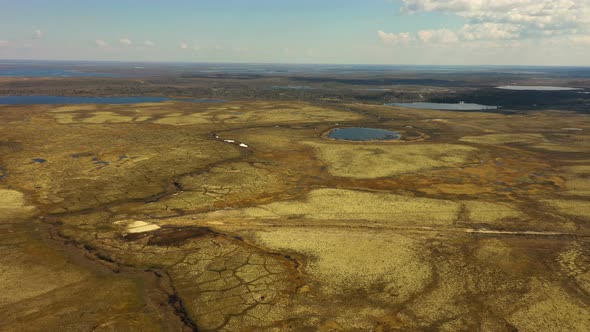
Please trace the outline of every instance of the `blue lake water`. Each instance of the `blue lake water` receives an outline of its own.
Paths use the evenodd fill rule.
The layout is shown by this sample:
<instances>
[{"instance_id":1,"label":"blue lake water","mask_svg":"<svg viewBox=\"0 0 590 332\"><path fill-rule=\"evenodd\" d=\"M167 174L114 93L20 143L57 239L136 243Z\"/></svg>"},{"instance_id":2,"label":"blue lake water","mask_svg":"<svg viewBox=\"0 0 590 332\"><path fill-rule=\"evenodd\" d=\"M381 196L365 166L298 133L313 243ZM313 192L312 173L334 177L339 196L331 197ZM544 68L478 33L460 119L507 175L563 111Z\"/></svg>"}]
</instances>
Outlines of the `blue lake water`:
<instances>
[{"instance_id":1,"label":"blue lake water","mask_svg":"<svg viewBox=\"0 0 590 332\"><path fill-rule=\"evenodd\" d=\"M302 85L290 85L286 86L273 86L268 89L275 90L313 90L314 88L310 86Z\"/></svg>"},{"instance_id":2,"label":"blue lake water","mask_svg":"<svg viewBox=\"0 0 590 332\"><path fill-rule=\"evenodd\" d=\"M328 135L329 138L341 140L358 141L385 140L394 140L398 139L402 136L397 132L383 129L372 128L354 127L350 127L348 128L337 128L332 130Z\"/></svg>"},{"instance_id":3,"label":"blue lake water","mask_svg":"<svg viewBox=\"0 0 590 332\"><path fill-rule=\"evenodd\" d=\"M511 85L507 85L505 86L499 86L495 88L500 89L506 90L523 91L569 91L580 90L582 89L569 87L547 86L527 86Z\"/></svg>"},{"instance_id":4,"label":"blue lake water","mask_svg":"<svg viewBox=\"0 0 590 332\"><path fill-rule=\"evenodd\" d=\"M496 110L500 107L494 106L485 105L470 103L441 103L419 102L413 103L388 103L384 105L389 106L395 106L408 108L419 109L445 110L469 111L488 110Z\"/></svg>"},{"instance_id":5,"label":"blue lake water","mask_svg":"<svg viewBox=\"0 0 590 332\"><path fill-rule=\"evenodd\" d=\"M225 102L228 100L216 99L186 99L182 98L184 99L173 99L173 101L180 102L203 103L218 103Z\"/></svg>"},{"instance_id":6,"label":"blue lake water","mask_svg":"<svg viewBox=\"0 0 590 332\"><path fill-rule=\"evenodd\" d=\"M223 102L223 100L209 99L173 99L165 97L134 96L118 97L106 97L62 96L0 96L0 105L37 104L125 104L144 103L169 101L192 102Z\"/></svg>"},{"instance_id":7,"label":"blue lake water","mask_svg":"<svg viewBox=\"0 0 590 332\"><path fill-rule=\"evenodd\" d=\"M57 69L34 69L12 68L4 68L0 70L0 76L7 77L121 77L125 75L119 75L107 73L88 72L82 71L73 70Z\"/></svg>"}]
</instances>

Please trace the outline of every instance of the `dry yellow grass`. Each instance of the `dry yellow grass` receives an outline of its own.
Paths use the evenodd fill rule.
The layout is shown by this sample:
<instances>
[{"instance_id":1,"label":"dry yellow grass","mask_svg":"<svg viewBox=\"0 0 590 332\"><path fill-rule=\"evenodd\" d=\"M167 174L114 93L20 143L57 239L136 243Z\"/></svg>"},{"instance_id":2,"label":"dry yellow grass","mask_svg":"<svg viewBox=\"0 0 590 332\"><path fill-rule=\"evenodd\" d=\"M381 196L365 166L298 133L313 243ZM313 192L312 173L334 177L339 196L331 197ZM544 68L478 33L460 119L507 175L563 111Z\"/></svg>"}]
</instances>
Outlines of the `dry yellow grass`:
<instances>
[{"instance_id":1,"label":"dry yellow grass","mask_svg":"<svg viewBox=\"0 0 590 332\"><path fill-rule=\"evenodd\" d=\"M311 192L302 200L293 200L277 202L239 210L219 211L201 215L201 217L208 220L229 219L283 219L340 220L357 222L362 221L380 222L389 225L417 225L421 226L438 225L450 225L456 221L467 222L499 222L506 218L522 218L527 216L513 206L491 202L473 201L455 201L405 196L385 193L335 189L319 189ZM468 220L458 220L462 202L467 210Z\"/></svg>"},{"instance_id":2,"label":"dry yellow grass","mask_svg":"<svg viewBox=\"0 0 590 332\"><path fill-rule=\"evenodd\" d=\"M0 189L0 209L18 209L23 207L25 203L23 194L17 191L13 190Z\"/></svg>"},{"instance_id":3,"label":"dry yellow grass","mask_svg":"<svg viewBox=\"0 0 590 332\"><path fill-rule=\"evenodd\" d=\"M590 208L587 197L573 197L587 191L590 161L581 154L554 153L546 149L495 148L503 144L547 145L570 151L586 151L585 131L559 132L561 127L583 126L582 116L544 115L511 115L410 110L356 104L359 113L301 102L244 102L216 104L178 103L151 103L135 105L45 106L3 109L0 124L0 151L3 182L24 192L0 190L0 242L0 308L0 330L13 330L24 325L31 330L105 329L120 330L182 330L162 328L158 318L181 323L176 317L165 316L167 296L151 286L142 271L156 267L169 276L187 314L204 330L394 330L470 330L503 331L513 326L521 330L588 330L587 294L590 283L588 246L584 239ZM80 246L87 245L115 263L131 267L114 274L104 273L101 262L98 276L40 242L39 220L12 222L21 212L33 217L30 201L62 222L51 226ZM338 123L373 126L378 120L358 115L365 111L384 116L378 126L396 128L412 127L429 135L430 142L354 143L322 140L319 135ZM248 150L222 142L225 138L248 144ZM560 236L559 232L576 232L577 237ZM32 162L32 158L46 158L46 163ZM547 200L539 207L529 200ZM147 295L159 305L150 306ZM209 139L214 131L221 140Z\"/></svg>"},{"instance_id":4,"label":"dry yellow grass","mask_svg":"<svg viewBox=\"0 0 590 332\"><path fill-rule=\"evenodd\" d=\"M506 218L521 218L525 216L524 214L516 208L508 205L489 202L475 201L466 201L465 205L468 211L470 221L475 222L496 222Z\"/></svg>"},{"instance_id":5,"label":"dry yellow grass","mask_svg":"<svg viewBox=\"0 0 590 332\"><path fill-rule=\"evenodd\" d=\"M590 178L567 177L566 186L568 193L576 195L585 196L590 196Z\"/></svg>"},{"instance_id":6,"label":"dry yellow grass","mask_svg":"<svg viewBox=\"0 0 590 332\"><path fill-rule=\"evenodd\" d=\"M135 119L130 116L126 116L119 114L115 112L105 111L101 111L97 112L89 113L92 115L83 119L82 122L87 123L120 123L131 122Z\"/></svg>"},{"instance_id":7,"label":"dry yellow grass","mask_svg":"<svg viewBox=\"0 0 590 332\"><path fill-rule=\"evenodd\" d=\"M87 111L95 110L100 107L100 105L96 105L88 104L86 105L67 105L52 107L52 109L48 111L54 113L68 112L72 112Z\"/></svg>"},{"instance_id":8,"label":"dry yellow grass","mask_svg":"<svg viewBox=\"0 0 590 332\"><path fill-rule=\"evenodd\" d=\"M27 217L33 214L35 210L35 207L26 204L25 197L22 193L14 190L0 189L0 222L3 221L14 220L14 219Z\"/></svg>"},{"instance_id":9,"label":"dry yellow grass","mask_svg":"<svg viewBox=\"0 0 590 332\"><path fill-rule=\"evenodd\" d=\"M58 123L63 124L68 124L76 122L74 120L74 119L77 114L63 113L58 113L60 114L55 114L54 117Z\"/></svg>"},{"instance_id":10,"label":"dry yellow grass","mask_svg":"<svg viewBox=\"0 0 590 332\"><path fill-rule=\"evenodd\" d=\"M240 113L232 113L233 117L225 120L226 123L248 123L252 122L261 123L269 123L278 124L295 122L302 123L330 121L351 121L363 119L363 117L355 113L341 111L330 108L318 107L303 103L297 103L297 104L281 106L274 108L260 110L257 106L263 104L245 105Z\"/></svg>"},{"instance_id":11,"label":"dry yellow grass","mask_svg":"<svg viewBox=\"0 0 590 332\"><path fill-rule=\"evenodd\" d=\"M361 145L341 143L331 143L305 142L317 150L319 156L328 166L330 172L335 176L359 178L373 178L388 177L406 173L412 173L442 168L456 167L473 161L473 154L479 150L475 148L461 145L447 144L413 144L403 145L365 144Z\"/></svg>"},{"instance_id":12,"label":"dry yellow grass","mask_svg":"<svg viewBox=\"0 0 590 332\"><path fill-rule=\"evenodd\" d=\"M196 113L198 114L181 115L183 114L166 116L153 122L155 123L171 125L187 125L200 124L211 123L211 117L207 114L202 114Z\"/></svg>"},{"instance_id":13,"label":"dry yellow grass","mask_svg":"<svg viewBox=\"0 0 590 332\"><path fill-rule=\"evenodd\" d=\"M397 294L397 301L402 301L407 299L413 294L423 289L432 277L432 269L428 262L420 258L424 251L419 242L403 235L378 233L369 231L356 231L327 229L313 229L282 228L269 231L256 232L256 239L264 246L273 249L299 253L311 258L306 270L314 277L322 282L324 292L331 294L344 293L361 289L366 289L381 283L386 283L383 292Z\"/></svg>"},{"instance_id":14,"label":"dry yellow grass","mask_svg":"<svg viewBox=\"0 0 590 332\"><path fill-rule=\"evenodd\" d=\"M245 123L270 123L277 124L322 122L327 121L351 121L363 119L361 115L331 108L314 106L308 103L300 102L288 104L277 104L265 102L245 102L237 104L229 103L227 107L209 106L201 104L166 102L168 103L147 103L130 105L76 105L56 107L50 110L58 123L110 123L143 122L151 120L154 116L161 117L153 122L168 125L188 125L218 123L238 124Z\"/></svg>"},{"instance_id":15,"label":"dry yellow grass","mask_svg":"<svg viewBox=\"0 0 590 332\"><path fill-rule=\"evenodd\" d=\"M558 285L548 283L544 283L539 280L533 280L530 285L530 291L517 302L513 306L516 310L506 319L520 331L552 331L575 332L585 332L590 330L590 310L586 304L574 298Z\"/></svg>"},{"instance_id":16,"label":"dry yellow grass","mask_svg":"<svg viewBox=\"0 0 590 332\"><path fill-rule=\"evenodd\" d=\"M309 193L303 201L296 200L277 202L239 210L219 211L200 216L207 219L246 218L267 219L300 218L321 220L378 221L393 225L449 225L456 220L460 207L460 203L444 200L410 197L385 193L374 193L350 190L330 189L318 189Z\"/></svg>"},{"instance_id":17,"label":"dry yellow grass","mask_svg":"<svg viewBox=\"0 0 590 332\"><path fill-rule=\"evenodd\" d=\"M590 195L590 165L575 165L573 166L563 167L564 175L566 182L565 186L568 193L575 195L588 196Z\"/></svg>"},{"instance_id":18,"label":"dry yellow grass","mask_svg":"<svg viewBox=\"0 0 590 332\"><path fill-rule=\"evenodd\" d=\"M556 152L571 152L569 153L578 152L590 152L590 135L576 134L564 137L559 141L544 142L540 144L535 145L534 147L540 149Z\"/></svg>"},{"instance_id":19,"label":"dry yellow grass","mask_svg":"<svg viewBox=\"0 0 590 332\"><path fill-rule=\"evenodd\" d=\"M576 200L554 199L546 199L548 200L543 200L543 202L558 210L561 213L586 218L590 218L590 201L584 200Z\"/></svg>"},{"instance_id":20,"label":"dry yellow grass","mask_svg":"<svg viewBox=\"0 0 590 332\"><path fill-rule=\"evenodd\" d=\"M581 175L589 175L590 177L590 165L574 165L572 166L564 167L563 169L567 172L569 172Z\"/></svg>"},{"instance_id":21,"label":"dry yellow grass","mask_svg":"<svg viewBox=\"0 0 590 332\"><path fill-rule=\"evenodd\" d=\"M497 145L511 143L533 143L541 141L544 139L544 136L539 134L488 134L490 135L474 136L467 136L460 139L460 141L488 145Z\"/></svg>"},{"instance_id":22,"label":"dry yellow grass","mask_svg":"<svg viewBox=\"0 0 590 332\"><path fill-rule=\"evenodd\" d=\"M558 260L563 270L571 277L575 279L580 288L587 292L590 292L590 261L589 248L584 248L581 244L576 244L559 254Z\"/></svg>"}]
</instances>

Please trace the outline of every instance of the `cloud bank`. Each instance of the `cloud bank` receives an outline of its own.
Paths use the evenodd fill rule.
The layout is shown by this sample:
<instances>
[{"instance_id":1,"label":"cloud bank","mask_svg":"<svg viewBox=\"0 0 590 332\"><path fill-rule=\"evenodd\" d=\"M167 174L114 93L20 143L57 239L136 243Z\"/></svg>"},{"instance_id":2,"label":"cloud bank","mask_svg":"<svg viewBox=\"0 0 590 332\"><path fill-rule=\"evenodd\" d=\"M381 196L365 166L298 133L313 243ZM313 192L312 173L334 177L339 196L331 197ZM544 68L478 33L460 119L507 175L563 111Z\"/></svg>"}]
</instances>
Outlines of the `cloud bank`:
<instances>
[{"instance_id":1,"label":"cloud bank","mask_svg":"<svg viewBox=\"0 0 590 332\"><path fill-rule=\"evenodd\" d=\"M390 32L378 31L379 38L386 44L403 43L410 41L429 43L448 43L476 41L542 40L559 39L571 42L590 38L590 0L403 0L402 13L406 15L417 15L421 13L435 12L454 15L464 19L465 23L461 28L453 31L447 29L418 31L414 33L404 32Z\"/></svg>"},{"instance_id":2,"label":"cloud bank","mask_svg":"<svg viewBox=\"0 0 590 332\"><path fill-rule=\"evenodd\" d=\"M120 44L123 45L128 46L132 44L132 41L130 39L126 38L121 38L119 41Z\"/></svg>"},{"instance_id":3,"label":"cloud bank","mask_svg":"<svg viewBox=\"0 0 590 332\"><path fill-rule=\"evenodd\" d=\"M33 39L42 39L44 35L42 31L40 30L35 30L33 33Z\"/></svg>"}]
</instances>

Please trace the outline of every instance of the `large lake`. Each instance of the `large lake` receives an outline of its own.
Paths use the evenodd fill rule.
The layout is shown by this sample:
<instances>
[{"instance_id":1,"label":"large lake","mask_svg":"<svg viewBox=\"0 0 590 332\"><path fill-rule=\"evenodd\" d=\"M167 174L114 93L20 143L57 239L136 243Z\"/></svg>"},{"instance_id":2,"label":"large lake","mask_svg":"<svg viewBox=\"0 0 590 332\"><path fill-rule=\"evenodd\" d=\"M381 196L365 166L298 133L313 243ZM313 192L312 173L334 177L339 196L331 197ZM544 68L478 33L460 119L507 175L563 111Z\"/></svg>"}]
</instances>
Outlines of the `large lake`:
<instances>
[{"instance_id":1,"label":"large lake","mask_svg":"<svg viewBox=\"0 0 590 332\"><path fill-rule=\"evenodd\" d=\"M86 97L82 96L78 97L70 96L0 96L0 104L8 105L27 104L127 104L144 103L169 101L190 102L223 102L223 100L209 99L173 99L165 97L134 96L118 97Z\"/></svg>"},{"instance_id":2,"label":"large lake","mask_svg":"<svg viewBox=\"0 0 590 332\"><path fill-rule=\"evenodd\" d=\"M419 102L413 103L388 103L384 105L389 106L395 106L408 108L419 109L445 110L469 111L488 110L496 110L500 107L494 106L484 105L472 103L441 103Z\"/></svg>"},{"instance_id":3,"label":"large lake","mask_svg":"<svg viewBox=\"0 0 590 332\"><path fill-rule=\"evenodd\" d=\"M504 86L499 86L495 88L500 89L506 90L523 91L567 91L580 90L582 89L569 87L547 86L528 86L510 85L506 85Z\"/></svg>"},{"instance_id":4,"label":"large lake","mask_svg":"<svg viewBox=\"0 0 590 332\"><path fill-rule=\"evenodd\" d=\"M111 73L106 73L90 72L73 70L57 69L45 69L41 68L37 69L9 68L0 68L0 76L9 77L123 77L124 75L115 74Z\"/></svg>"}]
</instances>

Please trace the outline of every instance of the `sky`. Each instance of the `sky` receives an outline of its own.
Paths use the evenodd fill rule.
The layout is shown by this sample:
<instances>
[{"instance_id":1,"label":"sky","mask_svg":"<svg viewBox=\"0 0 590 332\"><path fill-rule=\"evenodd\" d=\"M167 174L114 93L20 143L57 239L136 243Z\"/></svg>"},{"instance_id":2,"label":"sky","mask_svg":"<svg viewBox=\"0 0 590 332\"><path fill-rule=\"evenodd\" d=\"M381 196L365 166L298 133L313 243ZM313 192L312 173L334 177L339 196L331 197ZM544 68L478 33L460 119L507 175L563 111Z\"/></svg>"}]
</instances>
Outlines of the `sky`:
<instances>
[{"instance_id":1,"label":"sky","mask_svg":"<svg viewBox=\"0 0 590 332\"><path fill-rule=\"evenodd\" d=\"M69 0L0 0L0 59L79 60L287 63L380 64L457 65L539 65L590 66L590 0L210 0L169 0L165 1L143 0L111 0L91 1Z\"/></svg>"}]
</instances>

